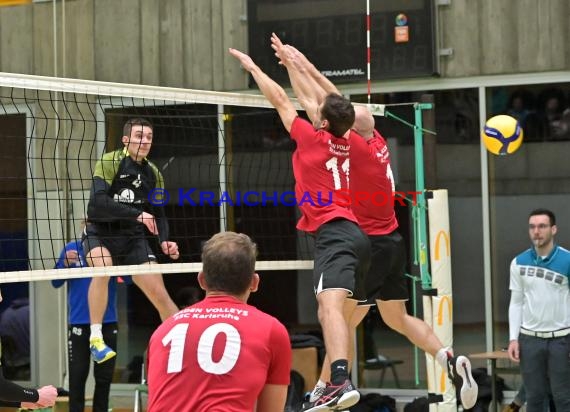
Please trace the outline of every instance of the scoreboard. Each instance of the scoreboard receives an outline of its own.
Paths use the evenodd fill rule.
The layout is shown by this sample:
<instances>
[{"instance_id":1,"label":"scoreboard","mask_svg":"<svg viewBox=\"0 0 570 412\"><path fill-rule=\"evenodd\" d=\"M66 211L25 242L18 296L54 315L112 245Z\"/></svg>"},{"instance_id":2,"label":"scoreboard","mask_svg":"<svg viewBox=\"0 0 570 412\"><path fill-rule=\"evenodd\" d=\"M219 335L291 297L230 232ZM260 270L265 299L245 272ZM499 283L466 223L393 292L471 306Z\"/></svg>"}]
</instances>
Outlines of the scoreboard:
<instances>
[{"instance_id":1,"label":"scoreboard","mask_svg":"<svg viewBox=\"0 0 570 412\"><path fill-rule=\"evenodd\" d=\"M348 82L365 81L367 77L367 45L366 0L248 0L249 53L255 62L271 77L280 82L288 80L286 69L279 65L270 45L271 32L275 32L283 41L296 47L308 57L320 71L334 82ZM419 77L437 74L435 23L435 0L370 0L370 14L371 80Z\"/></svg>"}]
</instances>

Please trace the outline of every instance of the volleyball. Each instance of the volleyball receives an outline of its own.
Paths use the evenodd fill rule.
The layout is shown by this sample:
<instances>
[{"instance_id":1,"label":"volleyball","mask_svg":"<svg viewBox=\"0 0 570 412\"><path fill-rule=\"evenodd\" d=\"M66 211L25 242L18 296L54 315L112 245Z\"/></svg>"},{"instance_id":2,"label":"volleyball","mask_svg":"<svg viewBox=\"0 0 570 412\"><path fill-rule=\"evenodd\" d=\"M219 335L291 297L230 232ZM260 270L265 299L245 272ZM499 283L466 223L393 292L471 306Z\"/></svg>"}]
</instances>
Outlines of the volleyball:
<instances>
[{"instance_id":1,"label":"volleyball","mask_svg":"<svg viewBox=\"0 0 570 412\"><path fill-rule=\"evenodd\" d=\"M522 143L523 139L523 131L518 121L513 117L506 115L497 115L487 120L481 133L481 137L486 148L490 152L496 155L504 155L511 154L518 150Z\"/></svg>"}]
</instances>

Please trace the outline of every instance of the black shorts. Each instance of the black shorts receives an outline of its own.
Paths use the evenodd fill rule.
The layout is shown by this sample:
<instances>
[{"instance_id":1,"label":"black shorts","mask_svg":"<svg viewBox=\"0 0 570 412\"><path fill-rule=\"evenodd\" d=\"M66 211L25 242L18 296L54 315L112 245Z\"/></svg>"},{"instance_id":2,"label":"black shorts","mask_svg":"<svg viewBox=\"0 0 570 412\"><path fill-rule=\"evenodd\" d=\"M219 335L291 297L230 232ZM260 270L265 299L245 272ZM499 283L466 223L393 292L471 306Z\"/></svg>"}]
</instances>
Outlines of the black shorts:
<instances>
[{"instance_id":1,"label":"black shorts","mask_svg":"<svg viewBox=\"0 0 570 412\"><path fill-rule=\"evenodd\" d=\"M357 299L365 299L364 279L370 264L370 243L367 237L356 224L345 219L341 219L328 222L322 225L316 233L314 258L313 282L315 294L328 289L344 289L350 292L348 296Z\"/></svg>"},{"instance_id":2,"label":"black shorts","mask_svg":"<svg viewBox=\"0 0 570 412\"><path fill-rule=\"evenodd\" d=\"M393 300L409 300L408 282L405 274L407 257L405 244L404 240L397 230L387 235L372 235L368 236L371 243L371 251L372 255L370 268L365 279L366 296L369 303L374 304L377 299L386 301Z\"/></svg>"},{"instance_id":3,"label":"black shorts","mask_svg":"<svg viewBox=\"0 0 570 412\"><path fill-rule=\"evenodd\" d=\"M151 262L155 262L157 259L154 253L151 249L148 241L143 232L138 233L126 232L110 232L93 224L88 224L85 229L82 238L82 243L85 254L97 247L105 247L110 253L114 265L136 265Z\"/></svg>"}]
</instances>

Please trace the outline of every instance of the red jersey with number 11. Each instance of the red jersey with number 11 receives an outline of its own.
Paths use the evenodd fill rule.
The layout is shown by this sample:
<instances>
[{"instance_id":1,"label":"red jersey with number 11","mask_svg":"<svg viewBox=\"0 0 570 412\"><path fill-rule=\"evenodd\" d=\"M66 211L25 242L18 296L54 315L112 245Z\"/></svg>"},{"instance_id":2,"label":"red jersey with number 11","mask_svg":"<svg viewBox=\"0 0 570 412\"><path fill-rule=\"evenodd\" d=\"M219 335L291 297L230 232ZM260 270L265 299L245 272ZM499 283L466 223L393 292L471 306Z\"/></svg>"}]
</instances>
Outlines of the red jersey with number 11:
<instances>
[{"instance_id":1,"label":"red jersey with number 11","mask_svg":"<svg viewBox=\"0 0 570 412\"><path fill-rule=\"evenodd\" d=\"M153 334L150 340L148 352L148 366L149 412L251 412L261 391L265 384L288 385L290 377L291 351L289 336L284 326L275 318L231 296L211 296L196 304L182 310L162 323Z\"/></svg>"},{"instance_id":2,"label":"red jersey with number 11","mask_svg":"<svg viewBox=\"0 0 570 412\"><path fill-rule=\"evenodd\" d=\"M303 214L297 225L297 229L311 233L316 231L322 224L335 219L343 218L354 222L358 222L349 207L334 201L334 192L343 189L348 189L350 164L349 155L350 147L348 139L336 137L324 130L317 130L307 121L298 117L293 122L290 133L292 139L296 141L297 147L293 155L293 170L296 182L295 189L297 205Z\"/></svg>"}]
</instances>

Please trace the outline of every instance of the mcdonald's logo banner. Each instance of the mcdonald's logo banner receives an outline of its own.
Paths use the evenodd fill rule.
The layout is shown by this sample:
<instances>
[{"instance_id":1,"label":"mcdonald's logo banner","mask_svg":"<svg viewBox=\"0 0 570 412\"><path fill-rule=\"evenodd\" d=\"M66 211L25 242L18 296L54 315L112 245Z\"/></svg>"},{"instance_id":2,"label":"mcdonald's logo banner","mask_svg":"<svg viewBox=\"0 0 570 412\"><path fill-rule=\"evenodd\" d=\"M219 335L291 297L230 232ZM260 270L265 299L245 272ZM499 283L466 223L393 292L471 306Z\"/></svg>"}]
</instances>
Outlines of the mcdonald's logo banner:
<instances>
[{"instance_id":1,"label":"mcdonald's logo banner","mask_svg":"<svg viewBox=\"0 0 570 412\"><path fill-rule=\"evenodd\" d=\"M432 325L435 333L445 346L452 346L453 342L453 301L451 295L445 295L443 296L439 296L433 297L433 312Z\"/></svg>"},{"instance_id":2,"label":"mcdonald's logo banner","mask_svg":"<svg viewBox=\"0 0 570 412\"><path fill-rule=\"evenodd\" d=\"M434 190L432 198L428 199L429 230L430 260L430 272L432 279L432 287L437 289L439 295L446 295L452 293L451 275L451 244L448 207L448 198L446 190Z\"/></svg>"}]
</instances>

